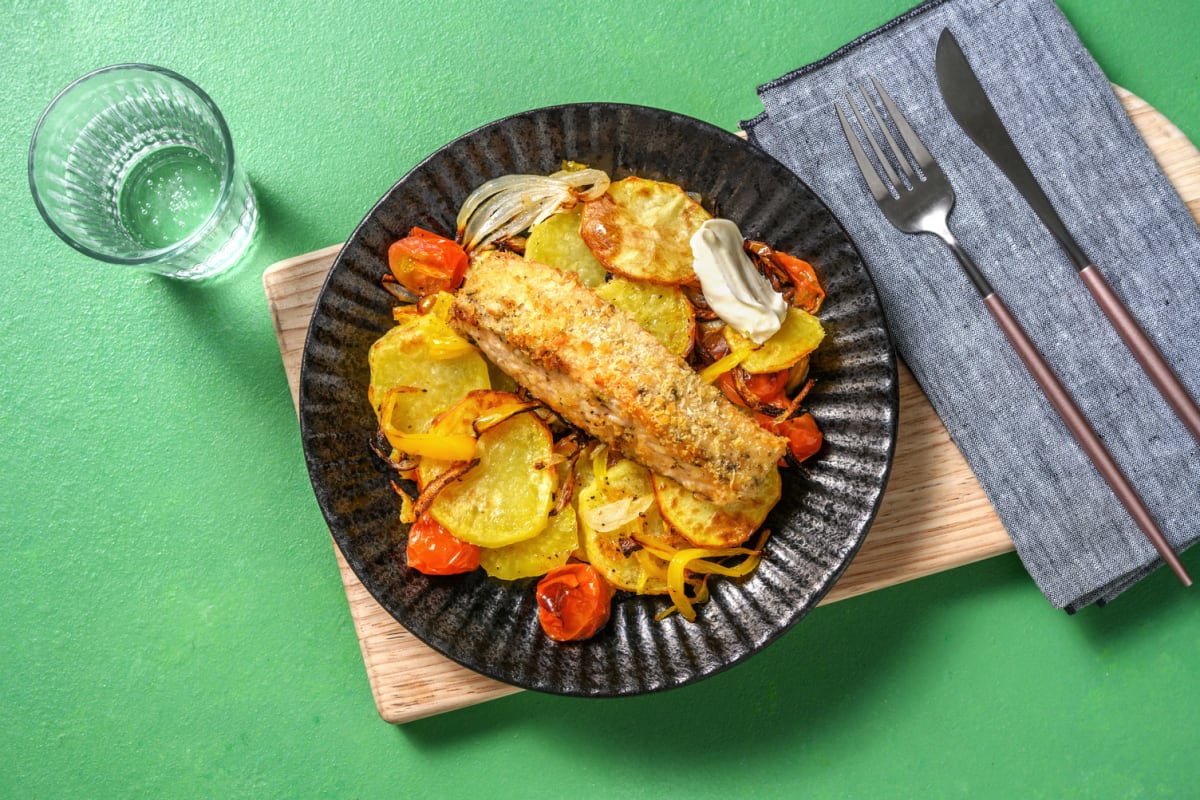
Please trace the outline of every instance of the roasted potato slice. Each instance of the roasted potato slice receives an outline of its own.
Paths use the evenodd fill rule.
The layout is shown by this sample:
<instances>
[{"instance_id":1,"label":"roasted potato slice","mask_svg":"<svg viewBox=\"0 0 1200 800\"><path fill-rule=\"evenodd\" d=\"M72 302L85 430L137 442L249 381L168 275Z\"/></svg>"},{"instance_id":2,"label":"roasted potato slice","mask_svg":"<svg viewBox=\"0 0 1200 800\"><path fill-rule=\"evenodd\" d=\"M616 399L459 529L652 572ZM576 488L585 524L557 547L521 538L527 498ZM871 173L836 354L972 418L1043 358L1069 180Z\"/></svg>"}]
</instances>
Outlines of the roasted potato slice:
<instances>
[{"instance_id":1,"label":"roasted potato slice","mask_svg":"<svg viewBox=\"0 0 1200 800\"><path fill-rule=\"evenodd\" d=\"M711 215L677 185L635 177L630 177L611 184L606 194L585 204L582 212L581 237L596 257L609 271L628 278L663 284L683 284L695 278L690 238Z\"/></svg>"},{"instance_id":2,"label":"roasted potato slice","mask_svg":"<svg viewBox=\"0 0 1200 800\"><path fill-rule=\"evenodd\" d=\"M649 471L635 462L621 458L598 475L587 465L581 463L581 486L576 494L581 538L586 559L603 574L608 581L618 588L643 594L666 594L666 562L647 553L637 554L638 540L667 541L668 534L654 503L653 486ZM612 518L622 519L638 507L644 509L628 521L618 525L608 524Z\"/></svg>"},{"instance_id":3,"label":"roasted potato slice","mask_svg":"<svg viewBox=\"0 0 1200 800\"><path fill-rule=\"evenodd\" d=\"M748 347L757 349L739 363L745 371L752 373L768 373L790 368L806 357L819 346L824 337L824 330L818 318L802 310L792 307L788 311L780 329L760 347L727 325L724 330L724 335L732 351L736 352Z\"/></svg>"},{"instance_id":4,"label":"roasted potato slice","mask_svg":"<svg viewBox=\"0 0 1200 800\"><path fill-rule=\"evenodd\" d=\"M401 322L389 330L372 345L368 355L370 374L368 398L377 416L388 390L402 389L393 409L391 424L403 433L424 432L433 419L471 391L490 389L488 363L474 347L454 348L452 357L434 357L433 351L441 348L443 355L447 350L441 343L461 339L438 317L428 314L405 314Z\"/></svg>"},{"instance_id":5,"label":"roasted potato slice","mask_svg":"<svg viewBox=\"0 0 1200 800\"><path fill-rule=\"evenodd\" d=\"M503 580L511 580L542 575L551 569L566 563L579 545L579 534L576 511L572 505L566 505L559 513L550 518L549 523L543 531L530 539L500 548L482 548L479 562L489 576Z\"/></svg>"},{"instance_id":6,"label":"roasted potato slice","mask_svg":"<svg viewBox=\"0 0 1200 800\"><path fill-rule=\"evenodd\" d=\"M552 465L553 443L551 434L545 423L532 412L517 413L479 435L475 453L478 464L458 480L449 484L434 499L429 509L434 518L460 539L482 547L497 548L534 538L547 527L557 484L557 474ZM477 391L471 393L436 419L430 429L431 434L473 434L475 420L525 404L518 396L506 392ZM449 462L423 458L418 469L418 482L423 488L453 465Z\"/></svg>"},{"instance_id":7,"label":"roasted potato slice","mask_svg":"<svg viewBox=\"0 0 1200 800\"><path fill-rule=\"evenodd\" d=\"M677 287L659 285L616 277L597 288L596 292L617 307L629 312L641 327L653 334L672 353L685 357L691 349L694 339L696 321L693 307L683 291Z\"/></svg>"},{"instance_id":8,"label":"roasted potato slice","mask_svg":"<svg viewBox=\"0 0 1200 800\"><path fill-rule=\"evenodd\" d=\"M719 506L700 497L669 478L653 475L653 483L658 506L666 522L681 536L697 547L712 548L734 547L743 543L760 527L769 512L780 498L781 482L779 470L770 471L753 494L729 505Z\"/></svg>"},{"instance_id":9,"label":"roasted potato slice","mask_svg":"<svg viewBox=\"0 0 1200 800\"><path fill-rule=\"evenodd\" d=\"M605 283L606 270L582 239L580 232L582 209L552 215L531 230L526 244L525 258L576 273L584 284L593 288Z\"/></svg>"}]
</instances>

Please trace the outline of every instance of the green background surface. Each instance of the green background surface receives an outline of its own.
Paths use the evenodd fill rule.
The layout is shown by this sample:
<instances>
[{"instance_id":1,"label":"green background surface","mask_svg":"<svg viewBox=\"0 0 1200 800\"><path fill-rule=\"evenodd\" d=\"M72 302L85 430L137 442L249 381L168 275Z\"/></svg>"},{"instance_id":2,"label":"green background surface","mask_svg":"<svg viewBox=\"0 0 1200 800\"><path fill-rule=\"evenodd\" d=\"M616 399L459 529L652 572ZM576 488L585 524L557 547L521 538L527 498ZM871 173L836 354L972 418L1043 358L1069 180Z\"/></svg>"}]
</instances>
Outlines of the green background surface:
<instances>
[{"instance_id":1,"label":"green background surface","mask_svg":"<svg viewBox=\"0 0 1200 800\"><path fill-rule=\"evenodd\" d=\"M1161 571L1108 608L1069 616L1050 609L1012 554L820 609L777 643L740 666L691 687L642 698L589 702L525 693L397 728L377 718L323 520L313 499L260 277L274 261L342 241L384 190L431 150L475 126L526 108L570 101L624 101L664 107L729 127L759 112L755 86L821 56L910 7L909 0L615 3L367 2L298 6L235 2L10 2L0 20L0 66L6 103L0 122L0 246L4 264L0 396L0 610L0 797L741 797L751 793L814 797L1196 797L1200 791L1200 628L1195 597ZM25 166L29 137L44 104L77 75L108 63L141 60L174 68L207 89L224 111L263 208L260 236L248 263L216 285L193 286L89 262L50 234L29 199ZM1112 80L1140 94L1200 142L1200 14L1194 0L1062 0L1061 6ZM1199 574L1200 550L1184 559Z\"/></svg>"}]
</instances>

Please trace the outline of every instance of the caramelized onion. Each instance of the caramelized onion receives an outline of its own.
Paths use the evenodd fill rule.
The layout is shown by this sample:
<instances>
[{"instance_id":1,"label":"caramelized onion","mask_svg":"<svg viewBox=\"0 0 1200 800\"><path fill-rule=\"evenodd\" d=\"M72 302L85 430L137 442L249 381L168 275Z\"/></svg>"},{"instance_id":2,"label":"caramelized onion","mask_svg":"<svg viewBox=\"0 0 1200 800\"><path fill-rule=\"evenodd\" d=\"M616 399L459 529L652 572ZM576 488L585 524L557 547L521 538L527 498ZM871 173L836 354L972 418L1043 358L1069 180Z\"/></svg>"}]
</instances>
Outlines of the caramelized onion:
<instances>
[{"instance_id":1,"label":"caramelized onion","mask_svg":"<svg viewBox=\"0 0 1200 800\"><path fill-rule=\"evenodd\" d=\"M475 420L471 425L477 437L506 421L517 414L537 408L540 404L536 401L518 403L508 403L497 406Z\"/></svg>"},{"instance_id":2,"label":"caramelized onion","mask_svg":"<svg viewBox=\"0 0 1200 800\"><path fill-rule=\"evenodd\" d=\"M427 484L421 492L414 505L413 512L415 518L424 514L433 503L437 496L449 485L459 479L480 463L478 459L455 463Z\"/></svg>"},{"instance_id":3,"label":"caramelized onion","mask_svg":"<svg viewBox=\"0 0 1200 800\"><path fill-rule=\"evenodd\" d=\"M401 499L401 508L399 516L401 522L405 524L411 524L416 521L415 507L413 498L395 481L393 480L389 482L393 490Z\"/></svg>"}]
</instances>

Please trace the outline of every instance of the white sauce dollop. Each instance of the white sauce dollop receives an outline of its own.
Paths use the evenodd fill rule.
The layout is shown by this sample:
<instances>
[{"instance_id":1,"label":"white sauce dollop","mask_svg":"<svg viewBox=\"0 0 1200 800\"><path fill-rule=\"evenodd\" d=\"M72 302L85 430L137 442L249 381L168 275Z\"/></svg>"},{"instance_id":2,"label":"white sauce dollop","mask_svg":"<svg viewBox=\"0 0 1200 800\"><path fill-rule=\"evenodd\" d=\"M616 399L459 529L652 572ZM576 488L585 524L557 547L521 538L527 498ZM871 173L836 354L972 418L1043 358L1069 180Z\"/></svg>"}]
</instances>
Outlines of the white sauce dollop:
<instances>
[{"instance_id":1,"label":"white sauce dollop","mask_svg":"<svg viewBox=\"0 0 1200 800\"><path fill-rule=\"evenodd\" d=\"M768 280L759 272L743 249L743 236L735 223L728 219L708 219L690 239L695 272L699 278L705 299L720 319L757 344L762 344L779 330L787 313L787 305L782 295L775 291Z\"/></svg>"}]
</instances>

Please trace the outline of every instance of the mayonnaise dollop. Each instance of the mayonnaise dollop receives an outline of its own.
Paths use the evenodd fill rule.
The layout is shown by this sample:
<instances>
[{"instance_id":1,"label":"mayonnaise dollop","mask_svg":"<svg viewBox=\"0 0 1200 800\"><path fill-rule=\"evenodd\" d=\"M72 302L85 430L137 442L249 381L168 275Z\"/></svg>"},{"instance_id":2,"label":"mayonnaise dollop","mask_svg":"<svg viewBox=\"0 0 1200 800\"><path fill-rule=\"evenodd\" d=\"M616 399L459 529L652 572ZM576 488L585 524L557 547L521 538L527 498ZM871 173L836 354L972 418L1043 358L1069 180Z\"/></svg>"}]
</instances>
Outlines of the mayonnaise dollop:
<instances>
[{"instance_id":1,"label":"mayonnaise dollop","mask_svg":"<svg viewBox=\"0 0 1200 800\"><path fill-rule=\"evenodd\" d=\"M775 291L768 280L759 272L743 249L743 237L737 225L729 219L708 219L690 239L695 272L699 278L705 299L720 319L757 344L762 344L779 330L787 313L787 304L782 295Z\"/></svg>"}]
</instances>

